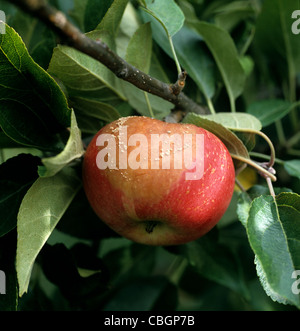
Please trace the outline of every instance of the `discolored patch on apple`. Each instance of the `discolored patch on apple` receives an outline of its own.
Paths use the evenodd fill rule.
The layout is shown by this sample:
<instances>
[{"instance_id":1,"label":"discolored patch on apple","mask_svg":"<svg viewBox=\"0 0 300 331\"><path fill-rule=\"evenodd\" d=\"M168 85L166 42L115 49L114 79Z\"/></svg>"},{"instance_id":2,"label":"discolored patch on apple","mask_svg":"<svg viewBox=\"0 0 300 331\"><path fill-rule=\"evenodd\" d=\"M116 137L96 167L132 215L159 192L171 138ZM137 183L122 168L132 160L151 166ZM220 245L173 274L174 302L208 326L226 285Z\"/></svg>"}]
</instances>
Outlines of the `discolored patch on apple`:
<instances>
[{"instance_id":1,"label":"discolored patch on apple","mask_svg":"<svg viewBox=\"0 0 300 331\"><path fill-rule=\"evenodd\" d=\"M100 134L112 134L115 140L115 161L116 167L105 168L105 174L113 187L126 193L126 200L135 199L137 196L142 199L149 199L153 203L160 201L163 195L170 190L171 185L180 179L182 171L186 169L184 156L191 154L193 163L196 156L193 146L195 146L197 130L195 126L187 124L181 125L167 123L145 117L138 117L138 125L136 125L137 117L127 117L118 120L105 127ZM184 141L184 135L190 135L193 139L189 144ZM140 139L143 143L129 140L134 136L139 135ZM106 146L98 146L99 152L106 148ZM112 154L111 149L106 152ZM200 162L204 163L204 156ZM177 170L176 163L180 164ZM135 164L135 167L130 165Z\"/></svg>"}]
</instances>

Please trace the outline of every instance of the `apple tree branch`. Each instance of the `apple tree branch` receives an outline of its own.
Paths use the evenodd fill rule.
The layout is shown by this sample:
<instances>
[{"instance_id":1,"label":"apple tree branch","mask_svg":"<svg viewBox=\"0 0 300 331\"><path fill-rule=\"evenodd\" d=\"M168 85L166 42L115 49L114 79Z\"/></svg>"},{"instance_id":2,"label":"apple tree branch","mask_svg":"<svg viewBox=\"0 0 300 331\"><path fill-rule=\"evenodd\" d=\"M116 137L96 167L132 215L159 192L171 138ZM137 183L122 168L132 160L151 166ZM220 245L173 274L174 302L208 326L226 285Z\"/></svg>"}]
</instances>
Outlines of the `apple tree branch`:
<instances>
[{"instance_id":1,"label":"apple tree branch","mask_svg":"<svg viewBox=\"0 0 300 331\"><path fill-rule=\"evenodd\" d=\"M163 82L147 74L142 72L128 63L108 47L105 43L100 40L93 40L89 38L68 20L64 14L48 4L45 0L11 0L10 2L42 21L58 35L61 39L62 43L66 44L95 59L104 65L114 73L117 77L130 83L142 90L162 98L170 102L175 105L175 109L185 113L190 112L194 112L199 114L203 114L207 113L206 108L197 104L182 92L186 76L185 72L180 75L177 82L171 85Z\"/></svg>"}]
</instances>

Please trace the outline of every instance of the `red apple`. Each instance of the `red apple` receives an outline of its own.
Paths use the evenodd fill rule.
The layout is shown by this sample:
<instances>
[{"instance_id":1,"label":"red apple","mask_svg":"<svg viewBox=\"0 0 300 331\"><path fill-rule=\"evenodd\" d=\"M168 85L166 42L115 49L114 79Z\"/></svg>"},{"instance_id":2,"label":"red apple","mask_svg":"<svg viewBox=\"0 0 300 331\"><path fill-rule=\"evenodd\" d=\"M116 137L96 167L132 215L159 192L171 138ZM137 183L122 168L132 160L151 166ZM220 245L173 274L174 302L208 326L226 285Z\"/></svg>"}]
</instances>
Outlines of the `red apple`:
<instances>
[{"instance_id":1,"label":"red apple","mask_svg":"<svg viewBox=\"0 0 300 331\"><path fill-rule=\"evenodd\" d=\"M92 207L101 220L117 233L133 241L149 245L177 245L192 241L202 236L215 226L226 210L230 202L234 190L235 172L231 156L222 141L211 133L199 127L189 124L176 124L139 116L133 116L119 119L107 125L96 134L87 148L83 164L83 184L88 199Z\"/></svg>"}]
</instances>

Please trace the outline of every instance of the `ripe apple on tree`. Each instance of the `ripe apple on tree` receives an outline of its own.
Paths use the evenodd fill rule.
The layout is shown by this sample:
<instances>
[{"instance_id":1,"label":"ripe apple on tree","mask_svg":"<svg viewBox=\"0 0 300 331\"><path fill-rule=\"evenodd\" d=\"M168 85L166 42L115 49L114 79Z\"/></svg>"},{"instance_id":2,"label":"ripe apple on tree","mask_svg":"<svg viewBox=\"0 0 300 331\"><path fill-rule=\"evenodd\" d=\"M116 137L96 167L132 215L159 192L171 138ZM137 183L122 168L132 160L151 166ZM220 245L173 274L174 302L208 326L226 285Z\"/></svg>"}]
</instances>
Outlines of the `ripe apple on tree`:
<instances>
[{"instance_id":1,"label":"ripe apple on tree","mask_svg":"<svg viewBox=\"0 0 300 331\"><path fill-rule=\"evenodd\" d=\"M88 199L92 207L101 220L120 235L136 242L151 245L178 245L197 239L206 233L217 224L229 205L234 190L235 178L235 172L232 159L227 149L220 139L211 133L192 124L168 123L158 120L140 116L133 116L119 119L103 127L93 138L86 151L83 164L83 184Z\"/></svg>"}]
</instances>

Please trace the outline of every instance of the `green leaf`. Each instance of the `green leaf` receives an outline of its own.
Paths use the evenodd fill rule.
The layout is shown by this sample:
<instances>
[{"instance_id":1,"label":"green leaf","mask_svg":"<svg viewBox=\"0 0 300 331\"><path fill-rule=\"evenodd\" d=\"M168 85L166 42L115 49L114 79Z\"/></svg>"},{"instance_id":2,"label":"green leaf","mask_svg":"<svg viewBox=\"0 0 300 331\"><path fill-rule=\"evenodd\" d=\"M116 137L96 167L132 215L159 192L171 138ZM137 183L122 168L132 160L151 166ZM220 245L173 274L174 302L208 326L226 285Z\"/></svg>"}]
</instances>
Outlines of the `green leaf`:
<instances>
[{"instance_id":1,"label":"green leaf","mask_svg":"<svg viewBox=\"0 0 300 331\"><path fill-rule=\"evenodd\" d=\"M38 177L37 170L40 163L40 158L27 154L22 154L8 160L4 163L0 165L0 213L1 217L0 222L0 237L4 235L16 227L17 223L17 213L22 200L27 191L33 183Z\"/></svg>"},{"instance_id":2,"label":"green leaf","mask_svg":"<svg viewBox=\"0 0 300 331\"><path fill-rule=\"evenodd\" d=\"M95 34L100 38L106 43L107 43L109 47L115 50L116 45L115 44L115 40L121 20L129 0L114 0L112 4L106 13L102 20L98 25L95 30Z\"/></svg>"},{"instance_id":3,"label":"green leaf","mask_svg":"<svg viewBox=\"0 0 300 331\"><path fill-rule=\"evenodd\" d=\"M288 173L292 176L296 177L300 179L300 160L289 160L284 162L284 167Z\"/></svg>"},{"instance_id":4,"label":"green leaf","mask_svg":"<svg viewBox=\"0 0 300 331\"><path fill-rule=\"evenodd\" d=\"M54 51L48 70L50 74L60 79L67 89L71 103L73 97L82 97L86 99L93 99L102 102L107 102L113 105L118 104L121 100L125 100L121 87L121 82L112 72L98 61L72 48L63 46L58 46ZM114 0L102 20L97 26L95 30L87 33L88 37L94 40L100 39L108 45L112 50L116 51L116 45L115 41L117 36L118 29L127 4L129 0Z\"/></svg>"},{"instance_id":5,"label":"green leaf","mask_svg":"<svg viewBox=\"0 0 300 331\"><path fill-rule=\"evenodd\" d=\"M288 65L289 71L286 71L286 67L284 67L285 72L290 74L290 78L296 78L296 74L300 72L300 40L299 36L292 33L291 28L293 22L291 16L294 11L299 9L299 2L294 0L268 0L264 1L261 13L257 21L255 38L260 48L268 58L269 61L275 63L276 66L281 65L283 63Z\"/></svg>"},{"instance_id":6,"label":"green leaf","mask_svg":"<svg viewBox=\"0 0 300 331\"><path fill-rule=\"evenodd\" d=\"M1 74L0 83L0 126L7 136L21 144L41 149L56 150L61 148L62 144L57 134L70 124L70 116L71 112L67 105L67 101L63 93L52 77L48 74L32 60L22 40L12 28L6 25L6 34L0 35L0 70Z\"/></svg>"},{"instance_id":7,"label":"green leaf","mask_svg":"<svg viewBox=\"0 0 300 331\"><path fill-rule=\"evenodd\" d=\"M145 95L143 91L135 87L131 84L124 81L122 83L124 90L126 96L131 107L135 109L138 113L145 116L149 116L149 110L147 105L145 101ZM154 114L156 119L162 119L169 114L174 105L169 102L154 95L148 93L148 97ZM153 52L152 56L152 60L149 73L151 76L161 80L167 82L167 78L155 54Z\"/></svg>"},{"instance_id":8,"label":"green leaf","mask_svg":"<svg viewBox=\"0 0 300 331\"><path fill-rule=\"evenodd\" d=\"M92 99L88 99L83 97L72 97L72 103L76 112L76 116L79 127L82 132L92 134L96 134L103 125L103 123L110 123L118 118L122 117L118 110L112 106L106 103L100 102L96 100Z\"/></svg>"},{"instance_id":9,"label":"green leaf","mask_svg":"<svg viewBox=\"0 0 300 331\"><path fill-rule=\"evenodd\" d=\"M265 127L281 119L287 115L293 108L295 104L290 103L289 101L278 99L272 99L268 100L264 100L255 102L249 105L247 109L247 113L251 114L257 118L261 123L263 127Z\"/></svg>"},{"instance_id":10,"label":"green leaf","mask_svg":"<svg viewBox=\"0 0 300 331\"><path fill-rule=\"evenodd\" d=\"M125 58L126 54L126 51L130 40L138 29L140 27L141 23L140 16L139 18L138 13L131 2L129 2L124 12L115 40L116 44L116 52L121 58Z\"/></svg>"},{"instance_id":11,"label":"green leaf","mask_svg":"<svg viewBox=\"0 0 300 331\"><path fill-rule=\"evenodd\" d=\"M45 243L49 237L81 186L81 182L75 173L72 168L66 168L54 176L45 178L39 178L28 191L23 200L19 210L17 229L18 233L16 267L19 286L19 295L22 296L27 290L29 284L32 268L36 258Z\"/></svg>"},{"instance_id":12,"label":"green leaf","mask_svg":"<svg viewBox=\"0 0 300 331\"><path fill-rule=\"evenodd\" d=\"M71 121L70 136L64 150L59 154L53 157L46 158L42 159L43 166L39 168L39 173L40 177L49 177L53 176L75 159L80 158L84 154L84 150L81 138L81 133L77 125L76 118L74 112L72 112Z\"/></svg>"},{"instance_id":13,"label":"green leaf","mask_svg":"<svg viewBox=\"0 0 300 331\"><path fill-rule=\"evenodd\" d=\"M253 17L255 13L253 4L249 1L233 1L223 5L221 3L215 11L216 15L215 20L218 26L220 26L228 31L232 31L241 21L245 21L248 17Z\"/></svg>"},{"instance_id":14,"label":"green leaf","mask_svg":"<svg viewBox=\"0 0 300 331\"><path fill-rule=\"evenodd\" d=\"M83 188L81 188L78 192L68 208L62 217L56 228L61 232L65 233L73 237L90 240L96 240L113 237L118 237L119 235L108 227L105 223L100 220L91 207L88 201Z\"/></svg>"},{"instance_id":15,"label":"green leaf","mask_svg":"<svg viewBox=\"0 0 300 331\"><path fill-rule=\"evenodd\" d=\"M145 277L133 278L131 279L121 286L116 289L109 301L103 308L104 311L127 311L129 306L131 311L138 311L175 310L177 306L177 288L164 276L154 275Z\"/></svg>"},{"instance_id":16,"label":"green leaf","mask_svg":"<svg viewBox=\"0 0 300 331\"><path fill-rule=\"evenodd\" d=\"M243 143L248 151L252 150L255 146L255 141L256 135L254 131L260 131L262 128L260 121L255 117L249 114L243 113L224 113L220 112L216 114L206 115L201 115L202 117L213 121L222 125L229 130L234 131L237 136Z\"/></svg>"},{"instance_id":17,"label":"green leaf","mask_svg":"<svg viewBox=\"0 0 300 331\"><path fill-rule=\"evenodd\" d=\"M151 25L148 23L144 23L146 24L141 25L135 33L131 39L127 48L126 57L126 61L141 71L148 73L150 69L151 62L152 46L152 38Z\"/></svg>"},{"instance_id":18,"label":"green leaf","mask_svg":"<svg viewBox=\"0 0 300 331\"><path fill-rule=\"evenodd\" d=\"M160 21L160 22L171 37L175 35L182 27L185 19L184 15L180 8L175 2L174 0L155 1L149 0L145 0L145 4L147 9L147 12Z\"/></svg>"},{"instance_id":19,"label":"green leaf","mask_svg":"<svg viewBox=\"0 0 300 331\"><path fill-rule=\"evenodd\" d=\"M109 123L117 119L121 116L117 109L110 105L106 103L104 103L91 99L87 99L79 97L74 97L74 105L76 104L77 113L85 116L93 118L94 120L98 119Z\"/></svg>"},{"instance_id":20,"label":"green leaf","mask_svg":"<svg viewBox=\"0 0 300 331\"><path fill-rule=\"evenodd\" d=\"M237 209L237 214L240 221L243 225L245 228L246 226L249 214L250 207L252 202L252 200L247 192L241 192L238 198Z\"/></svg>"},{"instance_id":21,"label":"green leaf","mask_svg":"<svg viewBox=\"0 0 300 331\"><path fill-rule=\"evenodd\" d=\"M254 130L259 131L263 128L260 122L256 117L249 114L243 113L232 113L220 112L216 114L206 115L201 115L201 117L205 118L220 124L229 129L235 131L249 131Z\"/></svg>"},{"instance_id":22,"label":"green leaf","mask_svg":"<svg viewBox=\"0 0 300 331\"><path fill-rule=\"evenodd\" d=\"M41 252L41 265L44 273L51 283L57 285L57 286L65 298L71 302L73 309L80 309L81 306L87 309L86 306L88 300L92 310L94 301L106 290L108 277L107 276L102 261L94 256L94 251L89 247L83 244L78 244L69 249L66 248L64 244L56 244L52 246L46 244ZM83 268L92 268L87 275L82 275Z\"/></svg>"},{"instance_id":23,"label":"green leaf","mask_svg":"<svg viewBox=\"0 0 300 331\"><path fill-rule=\"evenodd\" d=\"M4 132L0 130L0 147L1 149L8 148L15 148L23 146L19 144L7 136ZM1 160L0 158L0 162L1 164Z\"/></svg>"},{"instance_id":24,"label":"green leaf","mask_svg":"<svg viewBox=\"0 0 300 331\"><path fill-rule=\"evenodd\" d=\"M72 18L76 20L82 32L88 32L94 30L99 24L112 4L113 0L100 1L88 0L74 0L74 8L71 12Z\"/></svg>"},{"instance_id":25,"label":"green leaf","mask_svg":"<svg viewBox=\"0 0 300 331\"><path fill-rule=\"evenodd\" d=\"M87 99L94 99L103 102L116 103L125 98L119 88L119 83L115 75L103 65L94 59L72 48L65 46L58 46L54 51L49 67L48 72L59 79L67 89L71 102L73 97L83 97Z\"/></svg>"},{"instance_id":26,"label":"green leaf","mask_svg":"<svg viewBox=\"0 0 300 331\"><path fill-rule=\"evenodd\" d=\"M181 66L186 70L188 74L195 82L207 99L211 99L215 92L215 82L213 62L207 50L202 38L194 31L185 26L173 37L173 42L176 53ZM172 58L174 57L171 50L169 41L160 24L148 14L143 12L141 12L144 23L150 21L152 26L153 38L166 53Z\"/></svg>"},{"instance_id":27,"label":"green leaf","mask_svg":"<svg viewBox=\"0 0 300 331\"><path fill-rule=\"evenodd\" d=\"M288 303L296 306L300 309L300 294L293 294L292 287L294 281L292 277L293 272L300 269L300 206L300 196L294 193L282 193L275 198L268 196L262 196L254 200L251 206L247 223L247 233L250 244L255 254L255 262L260 280L267 294L275 301L286 304Z\"/></svg>"},{"instance_id":28,"label":"green leaf","mask_svg":"<svg viewBox=\"0 0 300 331\"><path fill-rule=\"evenodd\" d=\"M99 24L102 20L108 10L111 6L113 4L114 0L99 1L89 0L87 2L87 4L85 10L84 20L84 24L85 30L86 32L94 30ZM96 15L94 14L97 13Z\"/></svg>"},{"instance_id":29,"label":"green leaf","mask_svg":"<svg viewBox=\"0 0 300 331\"><path fill-rule=\"evenodd\" d=\"M37 19L35 19L29 14L24 13L22 10L18 10L12 21L10 25L13 27L20 36L25 44L33 60L45 69L48 67L50 60L52 55L53 49L56 45L56 37L53 31L47 27L44 23Z\"/></svg>"},{"instance_id":30,"label":"green leaf","mask_svg":"<svg viewBox=\"0 0 300 331\"><path fill-rule=\"evenodd\" d=\"M244 295L247 297L247 291L243 277L240 276L239 269L236 258L228 246L218 242L216 235L212 232L207 235L199 239L199 240L188 243L182 247L182 252L189 262L195 271L204 277Z\"/></svg>"},{"instance_id":31,"label":"green leaf","mask_svg":"<svg viewBox=\"0 0 300 331\"><path fill-rule=\"evenodd\" d=\"M238 198L237 207L237 213L238 217L242 224L246 227L250 209L253 200L263 195L269 195L270 192L268 187L266 186L258 185L254 185L246 192L241 192ZM286 188L274 187L275 194L279 195L281 193L292 192L290 189Z\"/></svg>"},{"instance_id":32,"label":"green leaf","mask_svg":"<svg viewBox=\"0 0 300 331\"><path fill-rule=\"evenodd\" d=\"M134 275L137 277L143 277L148 276L152 269L153 270L156 258L157 248L145 245L141 245L134 243L128 241L123 238L116 240L115 238L103 242L102 253L105 252L103 257L104 263L106 263L109 269L109 273L112 275L110 280L111 284L118 284Z\"/></svg>"},{"instance_id":33,"label":"green leaf","mask_svg":"<svg viewBox=\"0 0 300 331\"><path fill-rule=\"evenodd\" d=\"M246 75L240 63L235 45L229 33L213 24L202 22L189 23L203 38L205 42L212 54L220 72L224 82L229 98L232 112L235 112L235 99L242 94L244 87Z\"/></svg>"},{"instance_id":34,"label":"green leaf","mask_svg":"<svg viewBox=\"0 0 300 331\"><path fill-rule=\"evenodd\" d=\"M214 121L208 119L200 115L193 113L188 113L186 117L184 118L183 123L188 123L193 124L209 131L216 135L225 145L231 154L238 156L241 156L245 158L249 158L248 152L246 148L240 139L232 132L226 128L222 125Z\"/></svg>"}]
</instances>

